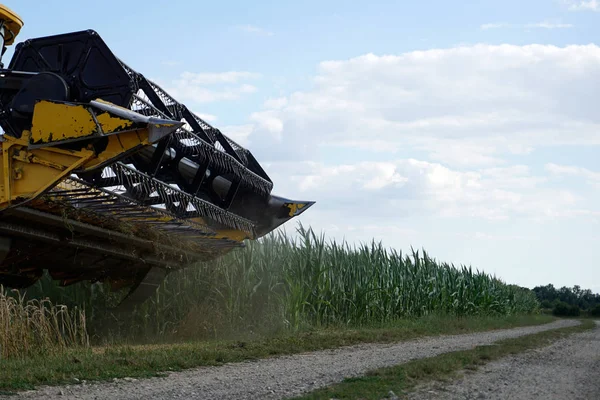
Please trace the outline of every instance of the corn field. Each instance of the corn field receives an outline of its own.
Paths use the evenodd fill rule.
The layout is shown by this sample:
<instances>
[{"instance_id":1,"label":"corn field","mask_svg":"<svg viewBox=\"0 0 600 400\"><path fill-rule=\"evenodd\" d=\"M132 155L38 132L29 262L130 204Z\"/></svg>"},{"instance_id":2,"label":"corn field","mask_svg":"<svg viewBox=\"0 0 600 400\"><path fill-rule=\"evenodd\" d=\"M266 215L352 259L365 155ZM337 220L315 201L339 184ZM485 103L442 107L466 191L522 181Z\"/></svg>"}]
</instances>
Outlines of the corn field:
<instances>
[{"instance_id":1,"label":"corn field","mask_svg":"<svg viewBox=\"0 0 600 400\"><path fill-rule=\"evenodd\" d=\"M384 248L376 242L351 248L347 243L329 242L300 225L296 238L281 233L273 234L212 262L198 265L171 274L152 298L130 315L115 315L108 308L119 300L102 285L81 284L61 289L47 279L43 279L34 287L29 289L29 296L49 295L55 301L85 310L88 327L95 341L108 342L132 338L143 341L170 338L223 338L242 331L246 335L292 331L309 327L370 325L433 314L461 316L472 315L507 315L536 312L538 303L533 293L527 289L507 284L485 273L436 261L423 252L413 251L410 255Z\"/></svg>"}]
</instances>

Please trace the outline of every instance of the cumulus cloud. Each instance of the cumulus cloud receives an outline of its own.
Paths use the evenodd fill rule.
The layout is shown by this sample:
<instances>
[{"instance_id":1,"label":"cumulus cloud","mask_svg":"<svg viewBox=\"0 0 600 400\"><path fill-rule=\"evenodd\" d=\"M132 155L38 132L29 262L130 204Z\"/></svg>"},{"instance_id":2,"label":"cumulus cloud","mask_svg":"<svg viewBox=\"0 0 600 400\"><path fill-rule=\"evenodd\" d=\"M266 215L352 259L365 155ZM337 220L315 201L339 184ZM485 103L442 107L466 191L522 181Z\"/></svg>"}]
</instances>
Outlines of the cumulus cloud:
<instances>
[{"instance_id":1,"label":"cumulus cloud","mask_svg":"<svg viewBox=\"0 0 600 400\"><path fill-rule=\"evenodd\" d=\"M263 111L251 114L250 119L257 123L258 128L263 130L271 134L277 141L281 141L281 133L283 129L283 122L278 117L274 111Z\"/></svg>"},{"instance_id":2,"label":"cumulus cloud","mask_svg":"<svg viewBox=\"0 0 600 400\"><path fill-rule=\"evenodd\" d=\"M596 0L564 0L568 7L572 11L600 11L600 1Z\"/></svg>"},{"instance_id":3,"label":"cumulus cloud","mask_svg":"<svg viewBox=\"0 0 600 400\"><path fill-rule=\"evenodd\" d=\"M498 23L488 23L480 25L480 29L485 30L505 28L527 28L525 29L533 28L554 29L558 29L573 28L573 24L550 21L546 21L531 23L520 25L521 24Z\"/></svg>"},{"instance_id":4,"label":"cumulus cloud","mask_svg":"<svg viewBox=\"0 0 600 400\"><path fill-rule=\"evenodd\" d=\"M485 30L502 28L511 26L510 24L504 23L488 23L480 25L480 29Z\"/></svg>"},{"instance_id":5,"label":"cumulus cloud","mask_svg":"<svg viewBox=\"0 0 600 400\"><path fill-rule=\"evenodd\" d=\"M552 46L548 45L494 45L479 44L390 55L367 54L346 60L328 60L319 64L311 86L275 99L269 99L248 120L252 126L246 143L273 180L275 194L298 200L314 200L317 204L299 218L304 225L326 233L328 238L345 239L355 244L375 239L401 250L423 247L444 261L471 263L510 281L534 287L542 272L549 281L568 282L575 278L563 268L571 262L581 266L576 278L592 279L595 272L589 267L598 256L595 236L600 219L600 180L592 159L583 159L588 152L578 152L581 148L600 145L600 117L595 108L600 96L600 47L593 45ZM294 232L294 224L285 224L284 230ZM569 248L568 254L554 249Z\"/></svg>"},{"instance_id":6,"label":"cumulus cloud","mask_svg":"<svg viewBox=\"0 0 600 400\"><path fill-rule=\"evenodd\" d=\"M216 116L212 114L200 113L196 113L197 116L208 122L214 122L217 120L217 116Z\"/></svg>"},{"instance_id":7,"label":"cumulus cloud","mask_svg":"<svg viewBox=\"0 0 600 400\"><path fill-rule=\"evenodd\" d=\"M400 151L423 151L429 159L455 166L490 166L504 164L506 157L528 154L538 147L600 144L600 138L596 133L600 127L600 118L594 108L600 93L594 86L600 77L600 48L594 45L569 46L531 45L478 45L380 56L369 54L347 60L321 62L310 90L298 91L276 101L267 101L265 109L251 115L257 127L249 138L262 159L310 160L325 145L329 151L377 151L394 154ZM273 152L272 143L274 138L285 144Z\"/></svg>"},{"instance_id":8,"label":"cumulus cloud","mask_svg":"<svg viewBox=\"0 0 600 400\"><path fill-rule=\"evenodd\" d=\"M199 73L185 72L181 74L180 80L193 85L210 85L224 83L237 83L240 81L261 78L260 74L244 71L226 71L228 72L210 73Z\"/></svg>"},{"instance_id":9,"label":"cumulus cloud","mask_svg":"<svg viewBox=\"0 0 600 400\"><path fill-rule=\"evenodd\" d=\"M591 170L583 167L571 165L563 165L552 163L547 163L544 168L551 174L558 177L569 177L582 178L586 179L590 183L596 185L600 184L600 172L591 171Z\"/></svg>"},{"instance_id":10,"label":"cumulus cloud","mask_svg":"<svg viewBox=\"0 0 600 400\"><path fill-rule=\"evenodd\" d=\"M265 101L264 105L266 108L275 109L280 109L287 105L287 98L285 97L281 97L277 98L271 98Z\"/></svg>"},{"instance_id":11,"label":"cumulus cloud","mask_svg":"<svg viewBox=\"0 0 600 400\"><path fill-rule=\"evenodd\" d=\"M302 217L303 222L319 229L332 229L350 239L367 238L375 233L359 229L364 226L380 226L380 232L396 232L395 240L404 243L424 227L414 225L415 217L434 225L448 221L477 220L481 223L474 232L485 232L484 228L517 221L540 222L593 218L599 220L598 202L579 187L561 184L561 176L576 172L592 179L587 171L565 169L551 159L529 164L539 149L600 145L600 118L593 107L599 98L600 48L593 45L560 47L541 45L520 46L479 44L393 55L365 55L346 60L331 60L320 63L310 88L265 101L262 109L252 113L244 132L244 142L262 164L275 183L274 193L292 198L317 201L317 205ZM495 237L516 238L536 234L507 231L501 234L479 235L478 239L490 241Z\"/></svg>"},{"instance_id":12,"label":"cumulus cloud","mask_svg":"<svg viewBox=\"0 0 600 400\"><path fill-rule=\"evenodd\" d=\"M228 71L217 73L200 73L184 72L176 79L170 82L157 82L162 86L172 95L180 101L185 102L206 103L220 101L228 101L240 99L244 95L251 94L257 91L257 87L251 84L247 83L247 81L259 79L262 75L245 71Z\"/></svg>"},{"instance_id":13,"label":"cumulus cloud","mask_svg":"<svg viewBox=\"0 0 600 400\"><path fill-rule=\"evenodd\" d=\"M571 28L573 27L573 25L568 23L562 23L556 22L544 21L542 22L526 24L525 27L530 28L556 29L560 29Z\"/></svg>"},{"instance_id":14,"label":"cumulus cloud","mask_svg":"<svg viewBox=\"0 0 600 400\"><path fill-rule=\"evenodd\" d=\"M220 129L226 136L234 141L238 144L245 147L249 145L248 139L253 129L253 125L249 124L244 125L235 125L225 126Z\"/></svg>"},{"instance_id":15,"label":"cumulus cloud","mask_svg":"<svg viewBox=\"0 0 600 400\"><path fill-rule=\"evenodd\" d=\"M462 171L449 168L441 164L409 158L383 162L360 162L353 164L332 165L316 162L291 163L281 162L270 164L267 169L277 183L277 191L301 198L309 198L317 201L319 212L327 213L329 221L336 221L344 214L364 218L372 223L388 226L399 218L414 216L441 218L476 218L489 221L506 220L510 218L524 218L537 221L571 216L581 214L587 205L585 200L567 190L545 187L547 177L534 175L528 166L522 165ZM308 212L304 218L311 218ZM320 226L319 220L314 223Z\"/></svg>"}]
</instances>

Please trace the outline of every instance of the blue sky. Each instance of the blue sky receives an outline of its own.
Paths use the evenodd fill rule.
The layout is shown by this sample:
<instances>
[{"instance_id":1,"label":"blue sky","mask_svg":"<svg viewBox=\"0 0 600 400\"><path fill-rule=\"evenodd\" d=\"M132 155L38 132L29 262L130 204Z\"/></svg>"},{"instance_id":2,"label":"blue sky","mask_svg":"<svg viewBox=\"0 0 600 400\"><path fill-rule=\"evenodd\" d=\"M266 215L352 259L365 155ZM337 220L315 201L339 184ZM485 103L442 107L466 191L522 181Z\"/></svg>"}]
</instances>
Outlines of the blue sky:
<instances>
[{"instance_id":1,"label":"blue sky","mask_svg":"<svg viewBox=\"0 0 600 400\"><path fill-rule=\"evenodd\" d=\"M562 45L574 43L593 43L597 34L597 15L592 12L570 12L564 2L559 0L497 1L463 1L458 8L455 2L433 1L421 2L395 1L347 2L341 1L255 2L250 5L240 1L209 2L174 0L166 2L133 0L128 2L112 0L103 1L101 6L81 7L79 0L69 0L45 4L36 0L4 1L8 7L18 11L26 22L22 35L32 37L83 29L96 29L118 55L150 76L167 80L176 78L183 71L199 72L254 71L261 73L261 91L230 108L232 104L208 104L203 107L220 114L230 122L243 123L256 104L272 96L307 88L319 62L332 59L346 59L367 53L394 54L431 48L445 48L465 43L516 44L536 43ZM575 24L577 29L525 28L528 23ZM515 26L500 29L481 29L484 24L510 24Z\"/></svg>"},{"instance_id":2,"label":"blue sky","mask_svg":"<svg viewBox=\"0 0 600 400\"><path fill-rule=\"evenodd\" d=\"M600 49L595 45L600 32L600 2L592 0L466 1L275 2L109 1L81 6L79 1L63 1L50 5L31 0L3 1L22 16L26 24L19 39L94 28L120 58L155 81L223 131L250 148L274 180L276 194L319 202L301 220L333 238L359 242L374 238L396 248L424 247L436 258L485 270L513 283L531 287L539 284L580 285L600 292L600 274L596 263L600 260L600 162L597 157L600 140L600 119L596 111L600 89Z\"/></svg>"}]
</instances>

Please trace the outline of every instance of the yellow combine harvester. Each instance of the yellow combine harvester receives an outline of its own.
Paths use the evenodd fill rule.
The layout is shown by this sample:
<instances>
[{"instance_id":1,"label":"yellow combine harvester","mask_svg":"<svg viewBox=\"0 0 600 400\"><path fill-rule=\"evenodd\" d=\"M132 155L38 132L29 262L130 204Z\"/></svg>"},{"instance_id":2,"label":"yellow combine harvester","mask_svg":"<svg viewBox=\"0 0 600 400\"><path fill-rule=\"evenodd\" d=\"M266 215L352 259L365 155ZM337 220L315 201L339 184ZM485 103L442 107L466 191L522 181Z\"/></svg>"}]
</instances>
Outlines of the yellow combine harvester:
<instances>
[{"instance_id":1,"label":"yellow combine harvester","mask_svg":"<svg viewBox=\"0 0 600 400\"><path fill-rule=\"evenodd\" d=\"M16 288L25 288L35 283L45 270L63 285L84 281L109 281L115 290L130 287L129 294L122 306L132 306L145 300L170 271L201 261L211 260L243 244L245 239L256 240L306 210L314 202L298 202L271 195L272 182L252 154L203 120L157 85L119 60L96 32L89 30L31 39L18 44L7 69L0 63L0 125L3 131L0 143L0 285ZM0 29L2 53L13 43L24 23L17 14L0 4Z\"/></svg>"}]
</instances>

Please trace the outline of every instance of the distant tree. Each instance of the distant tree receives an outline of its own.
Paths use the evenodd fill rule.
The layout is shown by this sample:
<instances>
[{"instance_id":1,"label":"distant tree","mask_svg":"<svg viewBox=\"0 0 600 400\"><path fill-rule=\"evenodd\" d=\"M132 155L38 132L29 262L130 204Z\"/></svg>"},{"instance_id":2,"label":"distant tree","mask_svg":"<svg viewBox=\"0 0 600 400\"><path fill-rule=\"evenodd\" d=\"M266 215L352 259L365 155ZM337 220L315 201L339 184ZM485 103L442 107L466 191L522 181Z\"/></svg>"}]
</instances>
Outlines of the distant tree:
<instances>
[{"instance_id":1,"label":"distant tree","mask_svg":"<svg viewBox=\"0 0 600 400\"><path fill-rule=\"evenodd\" d=\"M558 301L555 305L553 309L553 314L556 316L567 316L569 313L569 306L566 302Z\"/></svg>"},{"instance_id":2,"label":"distant tree","mask_svg":"<svg viewBox=\"0 0 600 400\"><path fill-rule=\"evenodd\" d=\"M570 306L576 306L578 310L591 310L600 304L600 294L595 294L589 289L582 289L579 285L575 285L571 288L564 286L557 290L551 283L545 286L538 286L532 289L543 308L550 308L554 305L555 306L560 302L564 303Z\"/></svg>"},{"instance_id":3,"label":"distant tree","mask_svg":"<svg viewBox=\"0 0 600 400\"><path fill-rule=\"evenodd\" d=\"M543 308L547 309L552 308L552 302L546 299L543 299L540 304L542 308Z\"/></svg>"},{"instance_id":4,"label":"distant tree","mask_svg":"<svg viewBox=\"0 0 600 400\"><path fill-rule=\"evenodd\" d=\"M569 312L569 316L580 316L581 313L581 309L576 305L571 305L570 308Z\"/></svg>"},{"instance_id":5,"label":"distant tree","mask_svg":"<svg viewBox=\"0 0 600 400\"><path fill-rule=\"evenodd\" d=\"M553 314L556 316L579 316L581 311L579 307L576 305L570 305L567 303L562 301L558 301L555 305L554 309L553 310Z\"/></svg>"}]
</instances>

